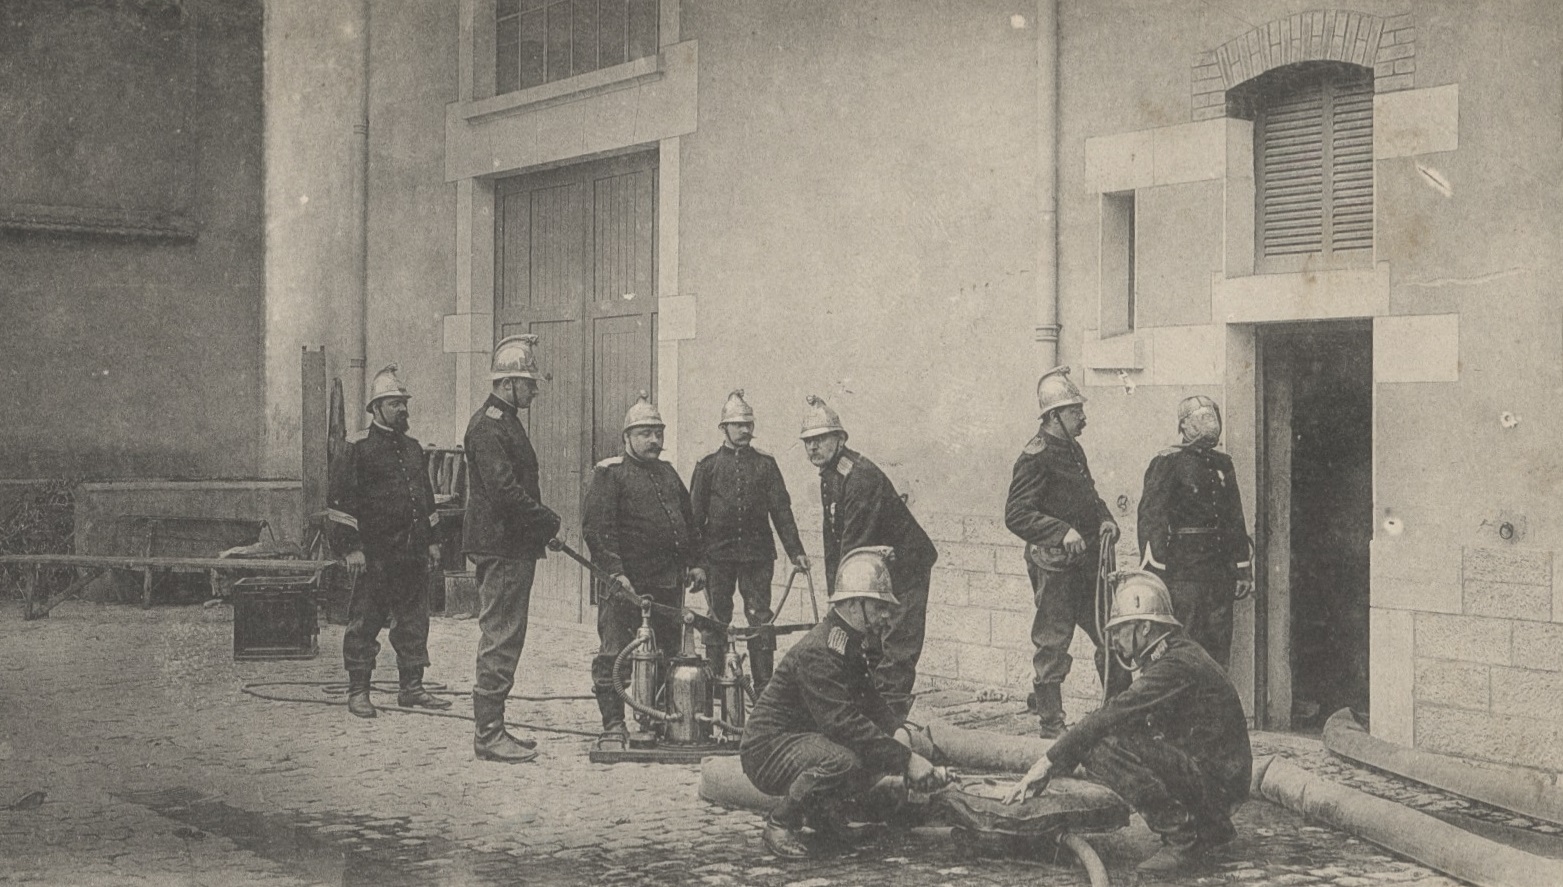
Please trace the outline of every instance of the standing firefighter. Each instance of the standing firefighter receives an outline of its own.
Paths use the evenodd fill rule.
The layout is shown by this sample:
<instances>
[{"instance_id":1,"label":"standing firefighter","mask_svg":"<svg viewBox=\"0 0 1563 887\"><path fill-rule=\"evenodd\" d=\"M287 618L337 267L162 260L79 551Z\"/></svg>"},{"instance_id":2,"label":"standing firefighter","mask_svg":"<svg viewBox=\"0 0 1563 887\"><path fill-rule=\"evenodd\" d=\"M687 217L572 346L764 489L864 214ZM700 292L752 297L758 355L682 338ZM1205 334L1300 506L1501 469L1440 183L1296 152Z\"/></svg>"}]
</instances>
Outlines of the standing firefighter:
<instances>
[{"instance_id":1,"label":"standing firefighter","mask_svg":"<svg viewBox=\"0 0 1563 887\"><path fill-rule=\"evenodd\" d=\"M681 607L686 578L699 588L705 584L705 571L698 566L701 543L688 492L673 466L660 460L665 425L644 391L625 416L622 433L624 452L596 464L586 499L583 534L595 562L614 576L624 591L674 608ZM592 663L593 692L599 705L604 730L599 742L601 747L627 744L623 700L613 678L613 663L620 652L629 644L641 622L641 609L620 595L603 593L599 598L598 625L600 648ZM661 652L676 651L681 639L681 626L672 616L653 610L652 629Z\"/></svg>"},{"instance_id":2,"label":"standing firefighter","mask_svg":"<svg viewBox=\"0 0 1563 887\"><path fill-rule=\"evenodd\" d=\"M1159 453L1148 465L1138 515L1138 536L1143 568L1159 574L1168 584L1174 613L1187 631L1224 669L1228 665L1232 631L1232 601L1252 593L1254 583L1249 544L1232 457L1215 449L1223 430L1219 407L1209 397L1195 396L1184 399L1178 407L1178 424L1182 442Z\"/></svg>"},{"instance_id":3,"label":"standing firefighter","mask_svg":"<svg viewBox=\"0 0 1563 887\"><path fill-rule=\"evenodd\" d=\"M561 518L541 503L538 459L517 413L530 407L545 376L539 373L533 352L539 337L528 334L506 338L497 345L493 357L490 395L470 420L463 442L469 478L462 550L474 561L480 601L480 635L473 692L475 754L479 759L521 764L536 759L535 739L511 737L504 725L505 707L526 637L531 590L537 560L543 557L546 543L557 532Z\"/></svg>"},{"instance_id":4,"label":"standing firefighter","mask_svg":"<svg viewBox=\"0 0 1563 887\"><path fill-rule=\"evenodd\" d=\"M933 765L894 737L904 720L882 697L865 654L865 644L889 631L898 602L893 592L888 546L853 549L840 562L827 616L789 650L751 714L739 748L743 771L760 791L783 796L766 821L762 839L769 850L783 857L810 857L846 836L842 808L869 790L881 776L903 774L912 785L926 789L937 782ZM812 841L802 832L806 825L813 831Z\"/></svg>"},{"instance_id":5,"label":"standing firefighter","mask_svg":"<svg viewBox=\"0 0 1563 887\"><path fill-rule=\"evenodd\" d=\"M1036 385L1042 425L1015 463L1005 511L1006 527L1026 542L1025 556L1036 608L1031 634L1034 646L1034 695L1041 737L1054 739L1065 727L1061 686L1073 663L1068 651L1077 625L1095 642L1098 676L1104 673L1106 661L1096 624L1096 578L1101 540L1105 537L1110 544L1118 538L1118 527L1096 490L1084 452L1077 440L1086 423L1083 397L1068 376L1069 367L1058 367L1043 374Z\"/></svg>"},{"instance_id":6,"label":"standing firefighter","mask_svg":"<svg viewBox=\"0 0 1563 887\"><path fill-rule=\"evenodd\" d=\"M1008 796L1013 803L1030 791L1042 791L1054 775L1068 775L1083 764L1088 778L1112 789L1136 810L1161 838L1162 848L1138 867L1144 873L1167 873L1198 864L1206 852L1233 839L1232 816L1248 794L1252 761L1243 707L1223 669L1204 650L1185 635L1172 612L1168 590L1159 578L1147 572L1127 572L1115 592L1106 626L1113 653L1139 674L1134 682L1059 737Z\"/></svg>"},{"instance_id":7,"label":"standing firefighter","mask_svg":"<svg viewBox=\"0 0 1563 887\"><path fill-rule=\"evenodd\" d=\"M775 544L771 530L772 523L789 560L801 570L809 569L792 511L790 497L775 458L751 446L755 423L753 411L743 398L743 390L734 390L725 403L719 424L725 439L719 449L697 462L691 481L694 521L705 544L703 561L708 575L708 593L712 618L727 625L732 622L734 587L740 592L748 625L757 626L772 622L771 583L774 572ZM751 672L759 692L773 671L775 635L761 635L748 642ZM719 673L724 665L727 637L711 633L704 638L707 657Z\"/></svg>"},{"instance_id":8,"label":"standing firefighter","mask_svg":"<svg viewBox=\"0 0 1563 887\"><path fill-rule=\"evenodd\" d=\"M440 555L432 533L438 519L422 446L406 434L409 424L409 394L391 364L373 377L365 410L373 417L369 428L353 436L339 465L333 467L328 515L333 522L333 546L345 556L354 584L343 642L344 664L349 676L349 712L364 719L377 716L370 697L371 676L380 648L378 633L393 619L388 639L396 653L400 678L399 705L446 709L452 704L429 694L421 682L429 660L427 645L429 622L427 595L427 573Z\"/></svg>"},{"instance_id":9,"label":"standing firefighter","mask_svg":"<svg viewBox=\"0 0 1563 887\"><path fill-rule=\"evenodd\" d=\"M845 553L861 547L888 546L894 550L888 572L899 604L882 639L882 656L874 677L889 707L904 719L912 707L917 664L922 651L931 572L939 554L888 478L873 462L845 446L848 435L836 413L821 398L809 395L800 433L810 462L819 469L827 586L833 590L837 569Z\"/></svg>"}]
</instances>

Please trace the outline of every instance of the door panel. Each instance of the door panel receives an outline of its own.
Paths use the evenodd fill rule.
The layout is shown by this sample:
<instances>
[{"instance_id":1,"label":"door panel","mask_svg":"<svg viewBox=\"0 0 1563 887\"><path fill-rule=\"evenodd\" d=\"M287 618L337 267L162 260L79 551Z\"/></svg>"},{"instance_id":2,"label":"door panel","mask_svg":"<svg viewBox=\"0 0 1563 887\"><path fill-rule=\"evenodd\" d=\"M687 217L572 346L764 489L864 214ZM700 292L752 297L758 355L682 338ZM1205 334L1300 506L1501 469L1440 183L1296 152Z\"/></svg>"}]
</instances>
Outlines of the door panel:
<instances>
[{"instance_id":1,"label":"door panel","mask_svg":"<svg viewBox=\"0 0 1563 887\"><path fill-rule=\"evenodd\" d=\"M539 364L554 379L544 384L525 421L540 459L542 497L562 518L561 537L578 548L585 489L594 462L621 451L619 428L625 410L640 390L655 392L655 153L648 152L496 181L495 338L529 331L539 336ZM589 619L587 579L575 563L555 556L540 563L534 591L534 612L545 618Z\"/></svg>"}]
</instances>

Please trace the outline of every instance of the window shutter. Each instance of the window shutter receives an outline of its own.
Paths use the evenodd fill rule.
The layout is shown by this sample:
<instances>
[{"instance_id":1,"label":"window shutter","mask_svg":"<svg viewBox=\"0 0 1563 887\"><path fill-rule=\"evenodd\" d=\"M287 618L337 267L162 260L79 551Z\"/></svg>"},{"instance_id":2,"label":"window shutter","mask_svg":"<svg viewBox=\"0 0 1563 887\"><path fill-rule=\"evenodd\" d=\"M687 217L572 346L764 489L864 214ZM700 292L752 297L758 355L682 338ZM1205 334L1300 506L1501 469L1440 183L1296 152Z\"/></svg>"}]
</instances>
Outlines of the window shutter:
<instances>
[{"instance_id":1,"label":"window shutter","mask_svg":"<svg viewBox=\"0 0 1563 887\"><path fill-rule=\"evenodd\" d=\"M1257 214L1260 255L1270 270L1298 270L1310 255L1347 260L1373 247L1373 165L1372 146L1373 84L1371 76L1316 75L1283 79L1265 98L1256 134Z\"/></svg>"},{"instance_id":2,"label":"window shutter","mask_svg":"<svg viewBox=\"0 0 1563 887\"><path fill-rule=\"evenodd\" d=\"M1330 208L1330 246L1332 252L1372 249L1373 231L1373 162L1372 147L1373 89L1372 82L1333 84L1332 113Z\"/></svg>"}]
</instances>

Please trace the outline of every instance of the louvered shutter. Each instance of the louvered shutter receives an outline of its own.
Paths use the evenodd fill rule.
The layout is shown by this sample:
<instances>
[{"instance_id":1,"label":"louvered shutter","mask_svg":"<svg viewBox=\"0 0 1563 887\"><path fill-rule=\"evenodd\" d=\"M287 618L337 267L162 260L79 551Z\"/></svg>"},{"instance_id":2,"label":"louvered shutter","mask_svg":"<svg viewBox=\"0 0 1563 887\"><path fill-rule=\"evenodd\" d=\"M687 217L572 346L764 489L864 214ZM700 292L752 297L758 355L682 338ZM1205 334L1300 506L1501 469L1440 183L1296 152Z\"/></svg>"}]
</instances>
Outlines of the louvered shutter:
<instances>
[{"instance_id":1,"label":"louvered shutter","mask_svg":"<svg viewBox=\"0 0 1563 887\"><path fill-rule=\"evenodd\" d=\"M1256 137L1258 247L1263 270L1293 270L1313 256L1346 261L1372 248L1373 222L1372 115L1373 89L1371 78L1310 79L1290 82L1286 91L1268 95Z\"/></svg>"}]
</instances>

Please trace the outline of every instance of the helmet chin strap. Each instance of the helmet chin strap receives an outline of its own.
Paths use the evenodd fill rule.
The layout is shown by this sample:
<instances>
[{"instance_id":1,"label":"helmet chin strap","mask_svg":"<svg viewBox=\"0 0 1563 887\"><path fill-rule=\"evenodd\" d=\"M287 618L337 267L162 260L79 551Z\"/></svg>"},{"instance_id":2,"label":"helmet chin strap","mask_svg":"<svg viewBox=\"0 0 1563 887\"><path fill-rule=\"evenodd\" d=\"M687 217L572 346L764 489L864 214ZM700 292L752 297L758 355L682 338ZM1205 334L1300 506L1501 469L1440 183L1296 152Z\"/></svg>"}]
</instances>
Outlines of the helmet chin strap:
<instances>
[{"instance_id":1,"label":"helmet chin strap","mask_svg":"<svg viewBox=\"0 0 1563 887\"><path fill-rule=\"evenodd\" d=\"M1129 671L1139 671L1145 656L1172 633L1170 629L1163 629L1160 634L1148 640L1142 645L1130 656L1126 658L1114 650L1112 655L1119 666ZM1146 625L1154 624L1147 621Z\"/></svg>"}]
</instances>

